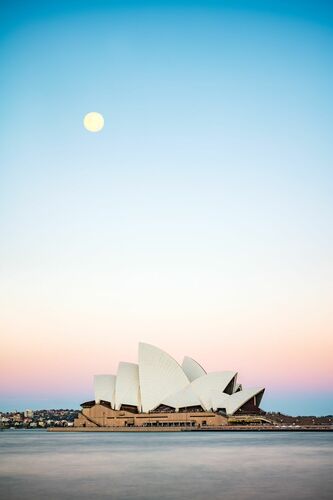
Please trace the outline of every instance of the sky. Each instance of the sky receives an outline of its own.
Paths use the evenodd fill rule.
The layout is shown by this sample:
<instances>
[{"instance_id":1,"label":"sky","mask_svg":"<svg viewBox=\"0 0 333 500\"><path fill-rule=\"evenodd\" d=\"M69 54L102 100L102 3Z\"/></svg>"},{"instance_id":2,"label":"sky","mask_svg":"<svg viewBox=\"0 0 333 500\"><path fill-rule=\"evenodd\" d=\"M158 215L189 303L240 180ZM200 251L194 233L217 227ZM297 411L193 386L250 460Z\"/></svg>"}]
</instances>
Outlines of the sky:
<instances>
[{"instance_id":1,"label":"sky","mask_svg":"<svg viewBox=\"0 0 333 500\"><path fill-rule=\"evenodd\" d=\"M137 345L140 340L159 346L181 362L185 354L198 360L207 371L234 370L245 387L266 387L262 408L292 414L328 415L333 413L332 365L333 311L333 149L333 5L327 1L228 0L222 1L24 1L1 2L0 27L0 262L0 410L66 407L79 408L80 403L93 398L93 374L116 372L119 360L137 362ZM93 135L83 128L83 116L92 110L104 114L105 128Z\"/></svg>"}]
</instances>

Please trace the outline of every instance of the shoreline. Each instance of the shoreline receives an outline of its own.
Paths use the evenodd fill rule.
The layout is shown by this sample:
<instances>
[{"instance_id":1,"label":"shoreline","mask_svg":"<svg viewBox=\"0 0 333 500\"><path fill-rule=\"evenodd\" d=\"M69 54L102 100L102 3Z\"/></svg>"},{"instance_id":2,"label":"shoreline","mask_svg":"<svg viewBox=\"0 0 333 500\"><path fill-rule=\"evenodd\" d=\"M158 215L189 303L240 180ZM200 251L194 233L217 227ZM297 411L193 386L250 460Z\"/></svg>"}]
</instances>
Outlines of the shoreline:
<instances>
[{"instance_id":1,"label":"shoreline","mask_svg":"<svg viewBox=\"0 0 333 500\"><path fill-rule=\"evenodd\" d=\"M264 426L260 427L250 426L226 426L206 428L158 427L118 427L62 427L64 428L56 427L51 427L46 430L49 432L125 432L129 433L142 432L216 432L292 432L333 432L333 426L325 426L321 427L317 426L302 426L296 427L274 426Z\"/></svg>"}]
</instances>

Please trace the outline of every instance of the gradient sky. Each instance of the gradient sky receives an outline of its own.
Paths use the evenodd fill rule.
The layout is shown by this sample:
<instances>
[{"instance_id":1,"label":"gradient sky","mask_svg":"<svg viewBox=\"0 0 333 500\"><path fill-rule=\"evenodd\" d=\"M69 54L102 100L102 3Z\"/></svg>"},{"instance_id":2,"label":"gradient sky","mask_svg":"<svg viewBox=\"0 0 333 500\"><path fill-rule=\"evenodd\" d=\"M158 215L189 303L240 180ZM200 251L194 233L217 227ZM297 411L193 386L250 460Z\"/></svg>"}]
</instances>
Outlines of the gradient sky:
<instances>
[{"instance_id":1,"label":"gradient sky","mask_svg":"<svg viewBox=\"0 0 333 500\"><path fill-rule=\"evenodd\" d=\"M235 369L243 385L267 387L262 408L296 414L327 414L333 412L332 368L333 298L333 150L333 6L329 1L126 1L15 1L1 2L0 51L1 66L0 85L0 303L0 409L75 407L93 397L92 374L116 372L118 361L136 361L138 340L155 344L181 361L184 353L195 358L208 370ZM104 113L105 129L97 135L83 129L82 118L89 110Z\"/></svg>"}]
</instances>

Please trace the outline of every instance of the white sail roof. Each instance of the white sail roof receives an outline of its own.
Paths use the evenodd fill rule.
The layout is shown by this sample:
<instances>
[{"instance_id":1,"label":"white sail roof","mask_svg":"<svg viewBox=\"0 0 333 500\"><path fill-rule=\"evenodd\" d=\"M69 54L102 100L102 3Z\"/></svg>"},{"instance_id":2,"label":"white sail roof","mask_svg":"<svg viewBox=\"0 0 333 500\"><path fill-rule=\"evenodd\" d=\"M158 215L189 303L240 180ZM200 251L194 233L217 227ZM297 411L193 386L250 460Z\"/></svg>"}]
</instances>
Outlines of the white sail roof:
<instances>
[{"instance_id":1,"label":"white sail roof","mask_svg":"<svg viewBox=\"0 0 333 500\"><path fill-rule=\"evenodd\" d=\"M115 400L114 395L115 397L115 387L116 379L115 375L94 375L94 384L95 402L98 403L102 400L105 401L110 402L112 409L114 406Z\"/></svg>"},{"instance_id":2,"label":"white sail roof","mask_svg":"<svg viewBox=\"0 0 333 500\"><path fill-rule=\"evenodd\" d=\"M232 415L244 405L244 404L255 396L258 396L257 406L259 406L264 390L264 388L251 388L242 390L231 395L225 394L220 395L216 395L213 400L213 410L216 410L220 408L225 408L228 415Z\"/></svg>"},{"instance_id":3,"label":"white sail roof","mask_svg":"<svg viewBox=\"0 0 333 500\"><path fill-rule=\"evenodd\" d=\"M179 364L170 355L158 348L149 344L143 343L139 343L139 376L141 393L142 411L147 412L153 410L169 396L185 388L189 383L189 381Z\"/></svg>"},{"instance_id":4,"label":"white sail roof","mask_svg":"<svg viewBox=\"0 0 333 500\"><path fill-rule=\"evenodd\" d=\"M213 407L213 402L218 395L223 395L223 392L232 380L236 380L237 372L229 371L225 371L221 372L215 372L209 373L201 377L194 380L191 384L192 389L199 399L203 408L209 412Z\"/></svg>"},{"instance_id":5,"label":"white sail roof","mask_svg":"<svg viewBox=\"0 0 333 500\"><path fill-rule=\"evenodd\" d=\"M169 406L176 409L194 406L201 406L200 400L194 392L191 385L188 386L174 394L163 400L162 404Z\"/></svg>"},{"instance_id":6,"label":"white sail roof","mask_svg":"<svg viewBox=\"0 0 333 500\"><path fill-rule=\"evenodd\" d=\"M137 364L124 362L120 362L118 367L115 390L115 409L118 410L120 409L121 405L127 405L136 406L140 411L141 405L140 391L139 380L139 370Z\"/></svg>"},{"instance_id":7,"label":"white sail roof","mask_svg":"<svg viewBox=\"0 0 333 500\"><path fill-rule=\"evenodd\" d=\"M206 372L198 362L191 358L187 356L185 356L183 361L182 364L182 368L189 380L191 382L196 379L204 375L206 375Z\"/></svg>"},{"instance_id":8,"label":"white sail roof","mask_svg":"<svg viewBox=\"0 0 333 500\"><path fill-rule=\"evenodd\" d=\"M139 343L139 365L132 363L119 363L117 375L95 375L94 380L94 391L96 404L102 400L110 402L112 408L119 410L122 405L127 405L137 407L139 411L146 412L154 410L161 404L177 409L195 406L200 406L207 411L225 408L227 414L232 415L248 401L256 396L256 406L259 406L264 390L263 388L243 389L241 384L236 384L237 372L229 371L207 373L193 358L185 357L182 366L168 354L157 347L144 343Z\"/></svg>"}]
</instances>

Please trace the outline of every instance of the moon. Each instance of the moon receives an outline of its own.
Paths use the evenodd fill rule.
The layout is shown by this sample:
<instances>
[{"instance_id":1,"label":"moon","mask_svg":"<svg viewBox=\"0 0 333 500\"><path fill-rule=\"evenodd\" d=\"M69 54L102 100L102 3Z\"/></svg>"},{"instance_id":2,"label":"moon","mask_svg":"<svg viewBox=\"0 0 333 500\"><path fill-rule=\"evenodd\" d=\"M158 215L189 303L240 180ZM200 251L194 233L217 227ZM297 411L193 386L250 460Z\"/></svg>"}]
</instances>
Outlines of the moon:
<instances>
[{"instance_id":1,"label":"moon","mask_svg":"<svg viewBox=\"0 0 333 500\"><path fill-rule=\"evenodd\" d=\"M85 128L89 131L92 132L99 132L103 129L104 125L104 120L103 115L97 112L88 112L84 117L83 123Z\"/></svg>"}]
</instances>

